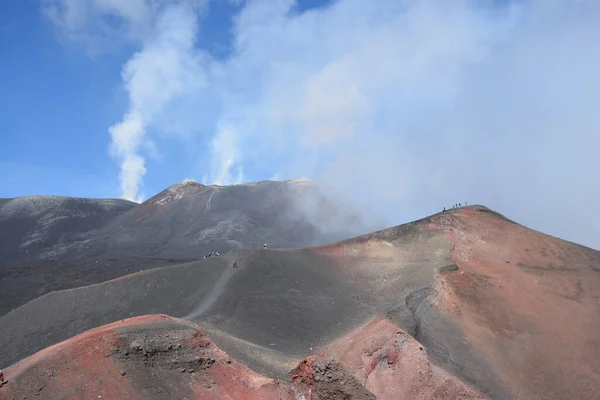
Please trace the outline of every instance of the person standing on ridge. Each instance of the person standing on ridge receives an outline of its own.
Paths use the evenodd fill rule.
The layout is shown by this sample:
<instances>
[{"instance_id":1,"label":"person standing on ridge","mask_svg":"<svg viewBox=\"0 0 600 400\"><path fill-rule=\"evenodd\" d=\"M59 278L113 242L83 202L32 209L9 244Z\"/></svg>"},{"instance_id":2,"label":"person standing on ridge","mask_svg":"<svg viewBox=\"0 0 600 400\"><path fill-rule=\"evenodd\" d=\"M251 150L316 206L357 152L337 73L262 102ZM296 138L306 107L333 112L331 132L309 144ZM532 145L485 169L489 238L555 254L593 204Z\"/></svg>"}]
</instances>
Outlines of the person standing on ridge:
<instances>
[{"instance_id":1,"label":"person standing on ridge","mask_svg":"<svg viewBox=\"0 0 600 400\"><path fill-rule=\"evenodd\" d=\"M0 370L0 384L4 383L4 376L2 370Z\"/></svg>"}]
</instances>

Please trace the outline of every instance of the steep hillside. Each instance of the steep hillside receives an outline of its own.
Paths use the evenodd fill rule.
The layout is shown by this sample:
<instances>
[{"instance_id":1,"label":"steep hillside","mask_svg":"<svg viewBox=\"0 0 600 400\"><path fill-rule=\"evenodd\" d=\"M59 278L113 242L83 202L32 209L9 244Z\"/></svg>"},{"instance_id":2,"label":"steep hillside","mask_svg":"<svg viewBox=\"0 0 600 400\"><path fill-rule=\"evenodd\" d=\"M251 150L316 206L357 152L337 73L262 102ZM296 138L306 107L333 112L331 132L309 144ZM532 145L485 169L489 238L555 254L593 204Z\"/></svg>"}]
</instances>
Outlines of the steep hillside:
<instances>
[{"instance_id":1,"label":"steep hillside","mask_svg":"<svg viewBox=\"0 0 600 400\"><path fill-rule=\"evenodd\" d=\"M0 316L24 303L49 291L84 285L93 282L114 278L114 273L107 272L117 270L120 274L128 273L132 263L116 265L115 259L111 268L102 268L111 261L99 265L96 259L74 264L60 259L48 257L59 249L63 251L76 244L88 241L100 232L110 220L134 208L137 204L125 200L113 199L89 199L54 196L29 196L11 199L0 199ZM151 260L148 265L166 265L158 260Z\"/></svg>"},{"instance_id":2,"label":"steep hillside","mask_svg":"<svg viewBox=\"0 0 600 400\"><path fill-rule=\"evenodd\" d=\"M600 252L543 234L506 220L481 207L469 207L452 214L446 214L432 220L428 228L443 232L454 242L453 257L460 270L444 272L438 281L432 306L444 314L462 334L475 352L489 365L489 373L495 375L507 398L532 399L597 399L600 392L600 262ZM456 371L472 362L456 343L455 350L445 354L438 352L447 365L454 364ZM431 349L438 344L430 338L432 332L438 332L436 326L424 325L422 329L422 344ZM474 363L473 370L479 367Z\"/></svg>"},{"instance_id":3,"label":"steep hillside","mask_svg":"<svg viewBox=\"0 0 600 400\"><path fill-rule=\"evenodd\" d=\"M67 247L72 243L88 240L111 219L134 208L136 203L118 199L95 199L73 198L57 196L28 196L11 199L0 199L0 265L19 260L33 260L46 257L48 250Z\"/></svg>"}]
</instances>

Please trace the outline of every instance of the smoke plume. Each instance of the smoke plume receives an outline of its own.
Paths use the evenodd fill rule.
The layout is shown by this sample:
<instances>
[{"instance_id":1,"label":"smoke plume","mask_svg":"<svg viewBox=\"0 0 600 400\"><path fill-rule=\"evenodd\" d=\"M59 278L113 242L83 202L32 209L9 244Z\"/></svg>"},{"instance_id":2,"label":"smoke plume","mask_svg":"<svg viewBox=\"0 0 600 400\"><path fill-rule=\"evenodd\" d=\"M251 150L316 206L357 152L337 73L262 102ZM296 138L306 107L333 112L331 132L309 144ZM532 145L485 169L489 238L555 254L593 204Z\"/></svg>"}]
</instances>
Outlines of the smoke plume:
<instances>
[{"instance_id":1,"label":"smoke plume","mask_svg":"<svg viewBox=\"0 0 600 400\"><path fill-rule=\"evenodd\" d=\"M293 0L251 0L240 3L231 26L230 52L222 58L195 44L199 14L187 1L138 1L147 5L119 11L129 22L126 36L141 43L141 49L126 64L122 78L130 96L130 107L122 121L111 128L114 154L121 162L122 193L136 199L147 167L140 149L154 131L185 130L210 154L198 173L208 181L223 184L262 179L275 175L284 179L307 177L330 188L349 201L364 205L386 217L389 224L415 219L460 202L482 203L538 230L600 248L600 217L591 212L600 193L597 182L600 160L597 156L600 94L600 2L556 0L462 0L449 2L441 0L337 0L319 8L303 9ZM54 18L65 26L84 27L76 11L61 14L54 9ZM161 117L167 110L177 110L177 126Z\"/></svg>"}]
</instances>

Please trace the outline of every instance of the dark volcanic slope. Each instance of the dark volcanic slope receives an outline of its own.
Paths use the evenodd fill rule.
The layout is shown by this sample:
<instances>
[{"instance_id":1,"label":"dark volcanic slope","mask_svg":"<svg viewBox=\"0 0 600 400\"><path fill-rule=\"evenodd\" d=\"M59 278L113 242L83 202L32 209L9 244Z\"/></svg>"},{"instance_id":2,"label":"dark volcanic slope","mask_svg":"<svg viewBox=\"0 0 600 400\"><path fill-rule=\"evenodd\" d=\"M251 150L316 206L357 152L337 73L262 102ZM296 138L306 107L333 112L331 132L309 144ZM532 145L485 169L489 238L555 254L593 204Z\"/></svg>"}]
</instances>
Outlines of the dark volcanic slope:
<instances>
[{"instance_id":1,"label":"dark volcanic slope","mask_svg":"<svg viewBox=\"0 0 600 400\"><path fill-rule=\"evenodd\" d=\"M92 240L70 249L67 254L78 257L107 256L120 258L132 256L179 258L197 258L210 251L226 251L230 249L262 247L265 242L272 248L296 248L325 243L352 236L361 231L360 221L354 216L354 233L352 223L346 223L342 230L323 232L296 209L296 205L305 199L318 200L315 209L327 207L331 204L313 183L301 181L288 181L284 182L264 181L255 183L227 186L206 186L193 182L182 182L167 189L130 211L116 218ZM318 225L325 225L328 221L323 217Z\"/></svg>"},{"instance_id":2,"label":"dark volcanic slope","mask_svg":"<svg viewBox=\"0 0 600 400\"><path fill-rule=\"evenodd\" d=\"M32 299L50 291L76 287L101 282L141 270L199 259L205 253L216 251L224 252L230 249L260 247L266 242L272 247L299 247L336 240L352 232L352 225L357 233L363 228L356 218L342 212L330 213L333 206L319 191L315 185L301 181L267 182L222 187L201 185L194 182L182 182L167 189L140 205L121 200L90 200L47 196L0 200L0 316ZM316 212L322 211L337 221L348 217L343 226L344 231L320 230L305 215L296 211L296 205L303 200L311 200ZM318 218L324 225L328 218Z\"/></svg>"},{"instance_id":3,"label":"dark volcanic slope","mask_svg":"<svg viewBox=\"0 0 600 400\"><path fill-rule=\"evenodd\" d=\"M104 259L90 259L77 261L69 260L47 260L24 263L12 263L8 265L0 266L0 316L24 304L29 301L49 292L84 286L101 282L138 271L186 262L193 260L160 258L131 258L121 259L110 258Z\"/></svg>"},{"instance_id":4,"label":"dark volcanic slope","mask_svg":"<svg viewBox=\"0 0 600 400\"><path fill-rule=\"evenodd\" d=\"M0 200L0 265L28 261L51 259L55 260L101 258L178 258L201 257L204 252L223 251L234 248L260 247L265 241L272 247L301 247L328 242L357 234L362 228L357 216L334 213L335 207L313 183L302 181L273 182L269 181L228 186L206 186L190 181L185 181L172 186L141 204L115 199L82 199L52 196L39 196ZM307 201L313 204L320 225L327 225L327 218L338 221L346 217L344 231L328 230L327 235L298 211L296 204Z\"/></svg>"},{"instance_id":5,"label":"dark volcanic slope","mask_svg":"<svg viewBox=\"0 0 600 400\"><path fill-rule=\"evenodd\" d=\"M232 250L222 257L140 273L98 285L48 294L27 304L0 318L0 366L5 366L78 332L126 317L159 312L196 321L218 346L254 369L281 379L301 358L318 351L337 360L373 393L388 393L385 398L410 397L403 388L390 386L406 373L420 371L418 382L429 382L441 399L445 390L469 393L463 386L437 379L447 373L418 355L416 343L406 347L399 328L412 334L431 358L448 371L459 376L489 397L499 399L597 399L600 388L600 357L598 343L600 328L600 253L527 229L479 205L433 215L423 220L330 245L303 250ZM311 375L310 359L297 373ZM318 367L336 371L335 362ZM234 259L240 268L230 267Z\"/></svg>"},{"instance_id":6,"label":"dark volcanic slope","mask_svg":"<svg viewBox=\"0 0 600 400\"><path fill-rule=\"evenodd\" d=\"M57 290L113 278L115 276L108 271L120 270L122 275L132 266L130 262L124 263L113 260L100 264L100 269L97 260L86 260L82 263L72 263L46 258L59 249L65 249L74 244L87 241L96 234L112 219L134 208L136 203L117 199L88 199L53 196L29 196L12 199L0 199L0 315L48 291ZM165 262L151 261L148 265L165 265Z\"/></svg>"},{"instance_id":7,"label":"dark volcanic slope","mask_svg":"<svg viewBox=\"0 0 600 400\"><path fill-rule=\"evenodd\" d=\"M46 256L46 252L66 246L72 243L87 240L111 219L134 208L136 203L118 199L95 199L73 198L57 196L29 196L10 199L0 199L0 264L5 264L19 260L31 260Z\"/></svg>"}]
</instances>

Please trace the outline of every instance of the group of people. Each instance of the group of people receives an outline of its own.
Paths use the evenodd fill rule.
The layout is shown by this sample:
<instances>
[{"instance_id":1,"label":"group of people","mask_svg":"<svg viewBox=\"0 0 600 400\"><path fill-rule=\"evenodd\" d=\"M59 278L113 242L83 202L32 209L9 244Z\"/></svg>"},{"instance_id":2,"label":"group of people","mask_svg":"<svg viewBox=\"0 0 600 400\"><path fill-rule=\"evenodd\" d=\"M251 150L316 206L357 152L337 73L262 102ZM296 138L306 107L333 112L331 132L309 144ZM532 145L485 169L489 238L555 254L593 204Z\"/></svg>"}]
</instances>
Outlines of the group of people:
<instances>
[{"instance_id":1,"label":"group of people","mask_svg":"<svg viewBox=\"0 0 600 400\"><path fill-rule=\"evenodd\" d=\"M210 252L212 253L205 254L203 255L203 259L219 256L220 256L219 252ZM238 266L236 262L234 260L232 263L232 267L234 268L238 268ZM267 243L263 244L263 248L266 249L268 248Z\"/></svg>"},{"instance_id":2,"label":"group of people","mask_svg":"<svg viewBox=\"0 0 600 400\"><path fill-rule=\"evenodd\" d=\"M210 252L212 253L205 254L203 255L203 259L219 256L220 256L219 252Z\"/></svg>"},{"instance_id":3,"label":"group of people","mask_svg":"<svg viewBox=\"0 0 600 400\"><path fill-rule=\"evenodd\" d=\"M452 209L457 208L464 206L467 206L467 202L464 202L464 205L463 203L459 203L455 204L451 207ZM444 206L443 211L446 211L446 209Z\"/></svg>"}]
</instances>

